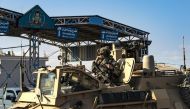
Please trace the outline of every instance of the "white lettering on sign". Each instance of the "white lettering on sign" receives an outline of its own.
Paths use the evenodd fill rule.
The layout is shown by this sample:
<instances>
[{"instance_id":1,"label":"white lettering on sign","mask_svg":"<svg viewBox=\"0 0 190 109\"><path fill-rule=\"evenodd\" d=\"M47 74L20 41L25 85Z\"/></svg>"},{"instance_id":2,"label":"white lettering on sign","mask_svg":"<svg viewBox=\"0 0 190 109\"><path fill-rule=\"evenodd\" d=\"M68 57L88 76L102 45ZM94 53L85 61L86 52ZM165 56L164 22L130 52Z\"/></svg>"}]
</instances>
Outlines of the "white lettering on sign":
<instances>
[{"instance_id":1,"label":"white lettering on sign","mask_svg":"<svg viewBox=\"0 0 190 109\"><path fill-rule=\"evenodd\" d=\"M76 39L77 35L77 29L76 28L62 27L58 27L57 29L57 33L58 37L63 38L72 39Z\"/></svg>"},{"instance_id":2,"label":"white lettering on sign","mask_svg":"<svg viewBox=\"0 0 190 109\"><path fill-rule=\"evenodd\" d=\"M9 26L9 22L8 21L0 20L0 33L4 33L8 32Z\"/></svg>"},{"instance_id":3,"label":"white lettering on sign","mask_svg":"<svg viewBox=\"0 0 190 109\"><path fill-rule=\"evenodd\" d=\"M114 41L118 39L118 32L105 30L102 30L101 32L101 36L102 40Z\"/></svg>"}]
</instances>

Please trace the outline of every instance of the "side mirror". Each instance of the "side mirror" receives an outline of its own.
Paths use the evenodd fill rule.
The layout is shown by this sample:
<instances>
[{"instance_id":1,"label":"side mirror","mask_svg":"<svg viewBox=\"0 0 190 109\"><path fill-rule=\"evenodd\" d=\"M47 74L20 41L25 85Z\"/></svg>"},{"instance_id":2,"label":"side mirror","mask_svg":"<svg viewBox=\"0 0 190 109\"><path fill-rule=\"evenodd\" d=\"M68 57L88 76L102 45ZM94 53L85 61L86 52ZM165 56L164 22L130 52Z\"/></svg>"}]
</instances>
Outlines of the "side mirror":
<instances>
[{"instance_id":1,"label":"side mirror","mask_svg":"<svg viewBox=\"0 0 190 109\"><path fill-rule=\"evenodd\" d=\"M58 58L58 60L62 60L62 56L60 55L56 58Z\"/></svg>"}]
</instances>

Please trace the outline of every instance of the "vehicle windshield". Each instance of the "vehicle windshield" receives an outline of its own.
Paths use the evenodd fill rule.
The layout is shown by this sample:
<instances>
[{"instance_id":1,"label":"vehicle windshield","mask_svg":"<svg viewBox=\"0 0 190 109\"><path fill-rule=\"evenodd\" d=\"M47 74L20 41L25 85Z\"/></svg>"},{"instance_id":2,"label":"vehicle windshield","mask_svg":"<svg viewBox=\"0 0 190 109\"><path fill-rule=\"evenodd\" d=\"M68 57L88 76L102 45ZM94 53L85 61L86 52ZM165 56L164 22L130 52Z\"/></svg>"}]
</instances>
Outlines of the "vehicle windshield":
<instances>
[{"instance_id":1,"label":"vehicle windshield","mask_svg":"<svg viewBox=\"0 0 190 109\"><path fill-rule=\"evenodd\" d=\"M45 95L53 95L54 90L54 86L56 74L52 72L51 72L47 74L41 74L40 83L40 85L41 93Z\"/></svg>"}]
</instances>

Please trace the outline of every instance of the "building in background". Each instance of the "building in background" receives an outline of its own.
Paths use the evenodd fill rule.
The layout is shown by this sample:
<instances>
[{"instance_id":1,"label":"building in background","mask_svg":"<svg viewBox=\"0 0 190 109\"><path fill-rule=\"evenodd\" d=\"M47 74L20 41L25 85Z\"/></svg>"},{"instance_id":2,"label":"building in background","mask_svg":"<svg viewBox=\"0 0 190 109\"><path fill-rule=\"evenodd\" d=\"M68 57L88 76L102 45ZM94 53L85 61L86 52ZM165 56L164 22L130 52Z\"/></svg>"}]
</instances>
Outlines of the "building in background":
<instances>
[{"instance_id":1,"label":"building in background","mask_svg":"<svg viewBox=\"0 0 190 109\"><path fill-rule=\"evenodd\" d=\"M2 88L7 83L8 83L7 86L10 87L19 87L20 85L19 86L20 76L20 66L21 58L23 57L19 56L12 55L11 51L10 54L1 54L0 57L0 88ZM23 60L24 64L23 65L25 74L24 72L24 83L26 86L30 86L32 81L33 81L34 77L33 79L33 75L32 73L28 71L29 65L29 57L25 57ZM42 66L46 66L46 61L48 61L48 58L44 57L45 58L41 57L39 59L39 64L40 68Z\"/></svg>"}]
</instances>

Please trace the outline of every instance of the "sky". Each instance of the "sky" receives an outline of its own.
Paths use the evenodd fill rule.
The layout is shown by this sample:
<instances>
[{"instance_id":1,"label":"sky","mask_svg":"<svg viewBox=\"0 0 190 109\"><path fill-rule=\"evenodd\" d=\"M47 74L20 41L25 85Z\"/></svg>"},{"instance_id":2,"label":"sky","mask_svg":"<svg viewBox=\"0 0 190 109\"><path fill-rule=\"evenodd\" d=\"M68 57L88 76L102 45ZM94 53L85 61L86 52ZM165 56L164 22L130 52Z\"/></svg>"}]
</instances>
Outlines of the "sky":
<instances>
[{"instance_id":1,"label":"sky","mask_svg":"<svg viewBox=\"0 0 190 109\"><path fill-rule=\"evenodd\" d=\"M50 16L67 16L90 15L99 15L106 18L137 28L150 32L149 39L153 41L149 48L149 54L155 55L155 61L161 63L168 63L174 65L179 65L183 64L182 43L182 38L184 35L185 39L186 54L187 62L187 66L190 66L190 42L189 44L190 36L190 13L189 15L190 9L190 0L55 0L0 0L0 7L24 13L26 12L34 6L38 5ZM0 48L12 46L17 46L21 44L28 44L28 41L23 39L10 37L6 36L0 36ZM47 45L42 44L40 47L40 54L43 55L44 53L49 54L59 49L58 48ZM58 64L57 59L57 54L49 58L51 59L47 64ZM13 49L16 54L20 54L22 50L18 49Z\"/></svg>"}]
</instances>

